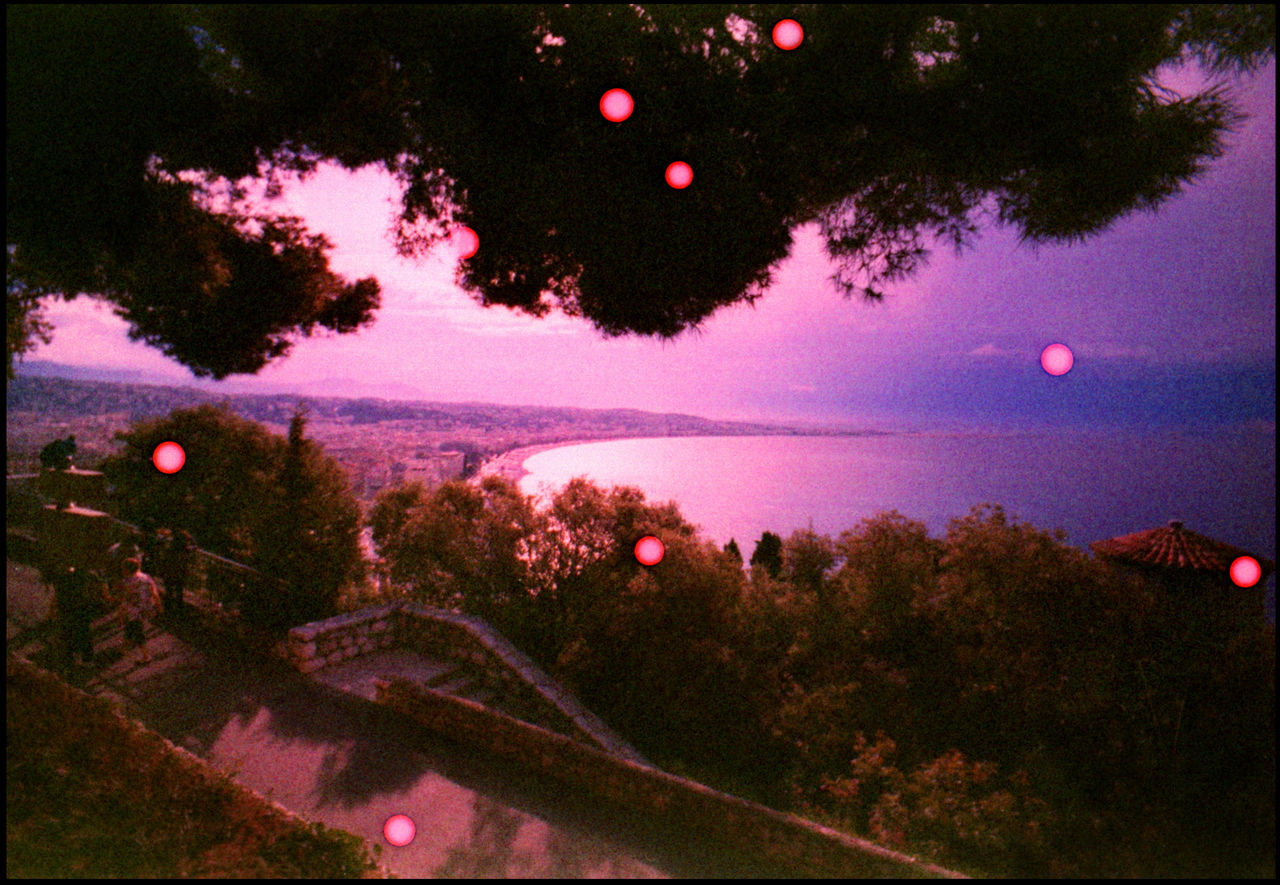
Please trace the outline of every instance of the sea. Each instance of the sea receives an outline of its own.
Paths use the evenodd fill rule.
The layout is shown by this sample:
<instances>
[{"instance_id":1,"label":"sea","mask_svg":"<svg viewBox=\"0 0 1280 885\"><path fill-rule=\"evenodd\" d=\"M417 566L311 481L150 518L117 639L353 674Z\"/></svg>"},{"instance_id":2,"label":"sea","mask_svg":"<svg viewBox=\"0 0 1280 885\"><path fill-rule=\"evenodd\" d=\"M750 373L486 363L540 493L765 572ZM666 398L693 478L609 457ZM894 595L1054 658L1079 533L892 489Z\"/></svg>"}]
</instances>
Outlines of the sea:
<instances>
[{"instance_id":1,"label":"sea","mask_svg":"<svg viewBox=\"0 0 1280 885\"><path fill-rule=\"evenodd\" d=\"M894 510L926 525L931 535L942 538L950 521L982 503L1000 504L1012 518L1045 530L1063 529L1067 542L1085 549L1090 542L1159 527L1177 518L1189 529L1275 560L1276 458L1274 423L1259 423L1214 430L1137 430L930 431L833 436L702 437L631 439L570 445L535 454L525 461L521 489L544 500L575 476L585 476L604 486L636 486L653 502L675 501L686 519L699 526L704 537L724 546L732 537L747 557L765 530L785 537L799 528L833 536L880 512Z\"/></svg>"}]
</instances>

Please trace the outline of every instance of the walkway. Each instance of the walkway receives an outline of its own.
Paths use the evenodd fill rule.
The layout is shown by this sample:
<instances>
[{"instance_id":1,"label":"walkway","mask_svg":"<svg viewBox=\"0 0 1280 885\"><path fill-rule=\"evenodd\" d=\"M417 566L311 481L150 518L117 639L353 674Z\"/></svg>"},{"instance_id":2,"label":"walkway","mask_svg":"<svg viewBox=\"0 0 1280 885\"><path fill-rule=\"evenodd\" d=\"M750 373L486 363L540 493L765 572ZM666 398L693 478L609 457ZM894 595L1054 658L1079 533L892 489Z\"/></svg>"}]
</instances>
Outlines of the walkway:
<instances>
[{"instance_id":1,"label":"walkway","mask_svg":"<svg viewBox=\"0 0 1280 885\"><path fill-rule=\"evenodd\" d=\"M701 844L693 834L656 831L638 816L436 736L407 719L345 691L301 675L279 662L247 653L217 636L188 627L152 635L152 663L140 666L135 655L122 656L119 627L103 621L94 637L101 661L69 680L95 695L117 699L127 714L235 777L238 782L307 818L343 829L383 847L382 864L404 877L466 876L470 877L543 876L583 877L744 876L768 874L755 860ZM45 668L56 667L36 625L49 596L30 568L8 562L6 589L9 644ZM403 849L391 846L382 838L382 821L396 813L408 814L417 824L417 838ZM395 664L422 677L428 669L444 674L444 664L404 659ZM352 671L344 688L360 690L365 677Z\"/></svg>"}]
</instances>

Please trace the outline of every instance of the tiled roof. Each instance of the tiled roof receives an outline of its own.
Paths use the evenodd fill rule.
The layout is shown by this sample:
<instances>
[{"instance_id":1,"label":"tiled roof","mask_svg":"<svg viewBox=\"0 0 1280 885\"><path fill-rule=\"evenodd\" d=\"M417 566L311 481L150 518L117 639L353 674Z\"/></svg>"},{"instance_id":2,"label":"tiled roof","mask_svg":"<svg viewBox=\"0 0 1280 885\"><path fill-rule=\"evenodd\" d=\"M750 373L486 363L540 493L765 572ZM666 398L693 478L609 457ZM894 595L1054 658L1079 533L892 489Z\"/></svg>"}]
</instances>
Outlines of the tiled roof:
<instances>
[{"instance_id":1,"label":"tiled roof","mask_svg":"<svg viewBox=\"0 0 1280 885\"><path fill-rule=\"evenodd\" d=\"M1234 560L1241 556L1251 556L1261 564L1264 577L1275 569L1274 562L1239 548L1212 539L1186 529L1177 521L1171 521L1168 526L1091 543L1090 547L1101 556L1136 564L1205 571L1227 571Z\"/></svg>"}]
</instances>

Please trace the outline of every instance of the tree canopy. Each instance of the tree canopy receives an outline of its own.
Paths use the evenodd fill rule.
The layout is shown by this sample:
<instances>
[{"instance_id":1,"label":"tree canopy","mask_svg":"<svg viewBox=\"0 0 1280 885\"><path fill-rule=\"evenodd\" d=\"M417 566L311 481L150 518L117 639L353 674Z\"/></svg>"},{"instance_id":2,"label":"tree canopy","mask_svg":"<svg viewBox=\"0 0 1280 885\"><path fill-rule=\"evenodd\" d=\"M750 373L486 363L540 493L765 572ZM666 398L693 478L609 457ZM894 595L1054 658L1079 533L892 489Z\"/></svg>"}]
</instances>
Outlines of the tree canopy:
<instances>
[{"instance_id":1,"label":"tree canopy","mask_svg":"<svg viewBox=\"0 0 1280 885\"><path fill-rule=\"evenodd\" d=\"M334 614L338 591L363 570L359 546L360 510L342 468L302 435L306 424L301 415L294 417L287 440L272 434L264 427L216 406L204 405L194 409L178 410L165 418L140 422L118 435L124 447L102 467L115 488L120 514L124 519L189 530L202 548L249 564L280 583L259 589L261 594L245 601L246 615L267 626L294 626ZM172 476L158 473L151 460L157 444L178 439L186 454L185 466Z\"/></svg>"},{"instance_id":2,"label":"tree canopy","mask_svg":"<svg viewBox=\"0 0 1280 885\"><path fill-rule=\"evenodd\" d=\"M799 225L818 221L844 291L872 297L919 267L934 241L969 243L985 218L1012 225L1031 241L1071 240L1097 232L1129 211L1155 209L1219 155L1235 112L1222 89L1178 97L1154 83L1158 67L1196 57L1214 69L1254 66L1275 51L1272 6L445 6L227 6L7 6L7 344L9 365L41 335L40 298L86 294L107 300L130 325L131 332L203 376L253 372L287 352L295 338L325 329L345 334L371 322L381 296L375 279L345 280L329 269L325 239L244 199L250 179L277 188L282 171L311 172L321 163L385 168L405 187L393 229L400 253L420 256L458 223L478 231L482 247L459 270L459 283L482 302L544 315L554 307L587 319L605 334L675 335L727 305L759 297ZM597 109L602 93L620 86L636 100L630 119L609 123ZM805 42L792 52L774 47L769 31L783 17L802 22ZM662 172L676 158L694 168L692 187L670 189Z\"/></svg>"},{"instance_id":3,"label":"tree canopy","mask_svg":"<svg viewBox=\"0 0 1280 885\"><path fill-rule=\"evenodd\" d=\"M636 488L605 489L575 478L543 508L499 476L476 483L395 486L381 492L371 515L375 543L412 597L482 615L663 769L873 838L894 848L988 875L1114 875L1122 871L1267 870L1274 866L1274 628L1244 609L1224 606L1234 589L1223 585L1200 607L1139 576L1126 574L987 504L951 521L942 539L897 512L877 514L834 540L809 530L765 535L757 545L773 552L751 569L700 536L673 504L651 505ZM666 555L653 567L637 562L634 542L650 533L662 539ZM1224 607L1232 617L1212 628Z\"/></svg>"}]
</instances>

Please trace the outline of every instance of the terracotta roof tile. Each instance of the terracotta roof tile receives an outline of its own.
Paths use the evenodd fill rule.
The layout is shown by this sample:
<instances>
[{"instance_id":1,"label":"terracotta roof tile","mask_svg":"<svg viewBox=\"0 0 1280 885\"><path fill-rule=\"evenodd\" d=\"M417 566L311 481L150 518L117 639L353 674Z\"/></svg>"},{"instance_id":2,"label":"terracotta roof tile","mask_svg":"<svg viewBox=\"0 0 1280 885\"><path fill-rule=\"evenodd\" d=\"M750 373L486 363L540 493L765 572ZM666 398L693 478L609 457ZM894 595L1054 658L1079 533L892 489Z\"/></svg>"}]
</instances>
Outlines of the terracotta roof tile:
<instances>
[{"instance_id":1,"label":"terracotta roof tile","mask_svg":"<svg viewBox=\"0 0 1280 885\"><path fill-rule=\"evenodd\" d=\"M1091 543L1090 547L1100 556L1137 564L1204 571L1227 571L1234 560L1241 556L1253 556L1262 567L1264 578L1276 568L1274 562L1239 548L1212 539L1186 529L1177 521L1171 521L1167 526Z\"/></svg>"}]
</instances>

